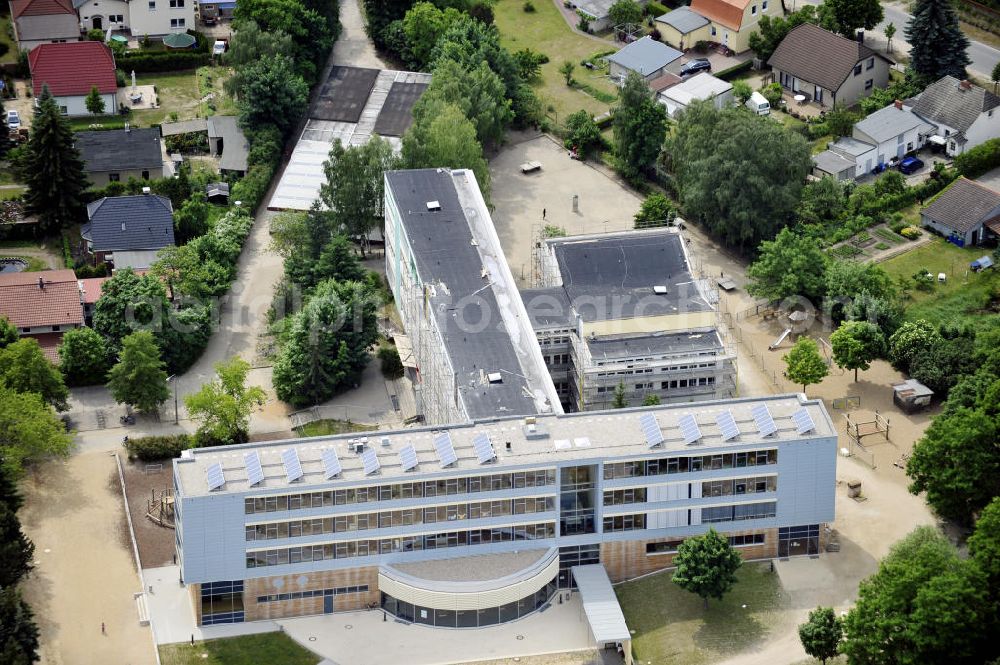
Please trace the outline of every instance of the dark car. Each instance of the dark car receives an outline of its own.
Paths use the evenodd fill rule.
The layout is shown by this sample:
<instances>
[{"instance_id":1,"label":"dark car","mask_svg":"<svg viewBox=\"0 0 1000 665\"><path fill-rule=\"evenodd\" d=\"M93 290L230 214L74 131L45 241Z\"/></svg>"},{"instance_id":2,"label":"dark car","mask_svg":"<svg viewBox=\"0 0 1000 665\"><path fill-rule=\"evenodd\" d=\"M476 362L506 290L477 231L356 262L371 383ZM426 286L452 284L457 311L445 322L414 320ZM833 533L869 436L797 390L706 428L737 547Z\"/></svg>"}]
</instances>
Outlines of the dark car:
<instances>
[{"instance_id":1,"label":"dark car","mask_svg":"<svg viewBox=\"0 0 1000 665\"><path fill-rule=\"evenodd\" d=\"M709 60L705 58L698 58L690 61L681 66L680 73L681 76L687 76L701 72L711 72L711 64Z\"/></svg>"},{"instance_id":2,"label":"dark car","mask_svg":"<svg viewBox=\"0 0 1000 665\"><path fill-rule=\"evenodd\" d=\"M903 159L899 165L899 171L906 175L911 175L924 167L924 162L918 158L910 156Z\"/></svg>"}]
</instances>

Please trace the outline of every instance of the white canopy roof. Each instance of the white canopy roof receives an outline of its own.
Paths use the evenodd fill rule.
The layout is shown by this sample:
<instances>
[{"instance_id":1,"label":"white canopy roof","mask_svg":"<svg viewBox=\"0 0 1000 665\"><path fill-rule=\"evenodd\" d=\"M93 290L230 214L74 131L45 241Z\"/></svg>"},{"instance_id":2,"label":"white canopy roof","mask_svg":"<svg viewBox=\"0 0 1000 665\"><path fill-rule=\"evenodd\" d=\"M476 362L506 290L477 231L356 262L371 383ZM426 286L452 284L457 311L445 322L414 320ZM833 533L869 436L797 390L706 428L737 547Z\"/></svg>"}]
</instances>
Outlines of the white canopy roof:
<instances>
[{"instance_id":1,"label":"white canopy roof","mask_svg":"<svg viewBox=\"0 0 1000 665\"><path fill-rule=\"evenodd\" d=\"M606 571L602 563L572 567L572 573L582 599L584 611L588 619L595 641L599 645L630 640L631 636L620 606Z\"/></svg>"}]
</instances>

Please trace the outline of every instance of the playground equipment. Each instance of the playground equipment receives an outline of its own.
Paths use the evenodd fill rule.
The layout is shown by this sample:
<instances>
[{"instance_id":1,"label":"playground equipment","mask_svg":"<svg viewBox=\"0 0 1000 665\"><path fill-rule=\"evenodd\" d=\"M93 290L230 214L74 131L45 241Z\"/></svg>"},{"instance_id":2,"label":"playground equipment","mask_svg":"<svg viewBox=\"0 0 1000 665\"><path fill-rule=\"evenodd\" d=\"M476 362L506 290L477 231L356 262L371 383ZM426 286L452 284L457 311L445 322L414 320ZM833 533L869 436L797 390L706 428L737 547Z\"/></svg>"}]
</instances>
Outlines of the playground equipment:
<instances>
[{"instance_id":1,"label":"playground equipment","mask_svg":"<svg viewBox=\"0 0 1000 665\"><path fill-rule=\"evenodd\" d=\"M772 351L778 348L787 337L791 334L792 330L791 328L786 328L777 339L768 346L768 350Z\"/></svg>"},{"instance_id":2,"label":"playground equipment","mask_svg":"<svg viewBox=\"0 0 1000 665\"><path fill-rule=\"evenodd\" d=\"M862 441L864 437L875 435L883 435L886 441L889 441L889 419L881 414L876 410L872 419L864 421L854 421L849 413L844 414L847 421L847 434L856 445L863 446Z\"/></svg>"},{"instance_id":3,"label":"playground equipment","mask_svg":"<svg viewBox=\"0 0 1000 665\"><path fill-rule=\"evenodd\" d=\"M156 489L151 489L151 499L147 499L146 517L155 523L162 527L174 529L174 497L172 488L164 488L158 498Z\"/></svg>"}]
</instances>

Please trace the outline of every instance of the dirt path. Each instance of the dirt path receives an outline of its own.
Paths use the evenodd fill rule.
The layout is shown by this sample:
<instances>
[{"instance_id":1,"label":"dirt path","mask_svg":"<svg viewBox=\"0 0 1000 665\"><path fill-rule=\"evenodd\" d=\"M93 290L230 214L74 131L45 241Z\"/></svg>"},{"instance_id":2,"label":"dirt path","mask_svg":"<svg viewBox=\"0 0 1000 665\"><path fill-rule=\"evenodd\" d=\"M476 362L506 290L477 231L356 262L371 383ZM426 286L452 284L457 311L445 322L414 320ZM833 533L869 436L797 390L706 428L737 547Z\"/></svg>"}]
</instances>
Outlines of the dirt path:
<instances>
[{"instance_id":1,"label":"dirt path","mask_svg":"<svg viewBox=\"0 0 1000 665\"><path fill-rule=\"evenodd\" d=\"M21 514L24 531L36 546L35 570L24 585L25 595L34 608L41 633L41 665L143 665L154 663L152 639L148 629L139 625L133 594L140 589L124 517L123 506L114 458L105 452L88 452L78 454L63 462L48 462L30 474L23 486L26 502ZM101 622L106 625L106 635L101 634Z\"/></svg>"}]
</instances>

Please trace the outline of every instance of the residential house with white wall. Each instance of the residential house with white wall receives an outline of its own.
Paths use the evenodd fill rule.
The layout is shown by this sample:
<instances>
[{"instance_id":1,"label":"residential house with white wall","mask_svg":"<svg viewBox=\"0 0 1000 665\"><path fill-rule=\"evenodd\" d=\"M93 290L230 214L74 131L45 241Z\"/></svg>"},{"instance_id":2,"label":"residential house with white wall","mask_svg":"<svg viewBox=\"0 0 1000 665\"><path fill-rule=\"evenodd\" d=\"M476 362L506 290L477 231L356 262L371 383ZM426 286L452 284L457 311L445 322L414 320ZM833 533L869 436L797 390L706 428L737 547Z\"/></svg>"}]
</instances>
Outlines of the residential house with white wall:
<instances>
[{"instance_id":1,"label":"residential house with white wall","mask_svg":"<svg viewBox=\"0 0 1000 665\"><path fill-rule=\"evenodd\" d=\"M85 101L92 89L96 87L104 103L105 111L112 113L117 109L117 85L114 57L109 47L97 40L65 43L43 44L34 48L28 58L34 97L38 98L44 87L48 87L62 113L71 116L85 116L90 114Z\"/></svg>"},{"instance_id":2,"label":"residential house with white wall","mask_svg":"<svg viewBox=\"0 0 1000 665\"><path fill-rule=\"evenodd\" d=\"M953 157L992 138L1000 137L1000 97L966 80L961 81L951 76L946 76L929 86L918 96L913 104L913 111L927 121L937 126L937 131L930 137L930 141L944 146L946 153Z\"/></svg>"},{"instance_id":3,"label":"residential house with white wall","mask_svg":"<svg viewBox=\"0 0 1000 665\"><path fill-rule=\"evenodd\" d=\"M81 35L76 13L71 0L10 0L9 4L14 38L20 50L29 50L41 44L79 41Z\"/></svg>"}]
</instances>

